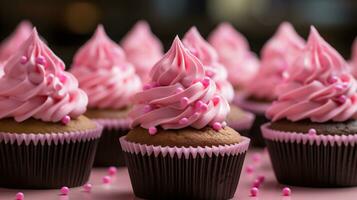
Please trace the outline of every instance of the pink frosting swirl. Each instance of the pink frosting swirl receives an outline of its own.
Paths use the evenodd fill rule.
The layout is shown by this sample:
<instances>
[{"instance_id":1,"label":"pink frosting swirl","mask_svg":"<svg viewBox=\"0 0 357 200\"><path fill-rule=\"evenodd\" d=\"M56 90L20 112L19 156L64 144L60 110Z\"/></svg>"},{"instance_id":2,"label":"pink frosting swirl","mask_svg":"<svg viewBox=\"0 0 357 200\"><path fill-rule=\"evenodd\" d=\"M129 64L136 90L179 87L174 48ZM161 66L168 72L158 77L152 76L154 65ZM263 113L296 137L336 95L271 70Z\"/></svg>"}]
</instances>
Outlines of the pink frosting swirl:
<instances>
[{"instance_id":1,"label":"pink frosting swirl","mask_svg":"<svg viewBox=\"0 0 357 200\"><path fill-rule=\"evenodd\" d=\"M213 47L217 50L219 57L219 61L227 68L228 72L228 80L235 86L246 87L247 85L257 72L259 68L259 63L258 59L254 53L250 51L248 42L244 36L235 30L235 29L231 24L227 23L222 23L211 33L208 40Z\"/></svg>"},{"instance_id":2,"label":"pink frosting swirl","mask_svg":"<svg viewBox=\"0 0 357 200\"><path fill-rule=\"evenodd\" d=\"M16 28L16 30L7 38L0 44L0 62L4 62L12 56L18 49L25 40L30 36L32 28L32 24L28 21L22 21Z\"/></svg>"},{"instance_id":3,"label":"pink frosting swirl","mask_svg":"<svg viewBox=\"0 0 357 200\"><path fill-rule=\"evenodd\" d=\"M65 67L64 63L42 42L37 33L35 28L32 33L15 54L7 61L4 67L4 75L0 79L0 118L13 117L15 120L20 122L32 117L47 122L56 122L65 119L75 118L85 112L88 100L85 92L79 89L77 80L69 73L64 71Z\"/></svg>"},{"instance_id":4,"label":"pink frosting swirl","mask_svg":"<svg viewBox=\"0 0 357 200\"><path fill-rule=\"evenodd\" d=\"M197 27L192 27L185 35L183 39L184 44L191 52L193 54L202 62L205 68L206 76L210 77L216 84L218 90L221 94L228 102L232 102L234 95L234 91L232 86L228 80L227 82L227 75L228 77L227 71L223 65L219 63L218 55L215 49L207 42L205 40L200 34L196 28Z\"/></svg>"},{"instance_id":5,"label":"pink frosting swirl","mask_svg":"<svg viewBox=\"0 0 357 200\"><path fill-rule=\"evenodd\" d=\"M255 97L268 100L273 100L277 97L275 92L275 87L283 81L285 76L287 75L286 70L292 63L296 58L304 47L305 43L303 39L297 34L291 24L286 22L281 24L274 36L265 44L262 50L262 55L261 66L256 76L252 79L251 83L247 89L248 94Z\"/></svg>"},{"instance_id":6,"label":"pink frosting swirl","mask_svg":"<svg viewBox=\"0 0 357 200\"><path fill-rule=\"evenodd\" d=\"M347 64L339 53L323 40L314 27L312 27L310 33L307 44L295 61L289 71L290 76L286 82L277 87L278 100L274 102L268 110L266 114L274 121L285 118L294 121L309 119L314 122L341 121L345 121L352 118L356 119L357 115L357 97L356 88L357 90L356 80L348 73Z\"/></svg>"},{"instance_id":7,"label":"pink frosting swirl","mask_svg":"<svg viewBox=\"0 0 357 200\"><path fill-rule=\"evenodd\" d=\"M357 78L357 38L356 38L353 43L352 48L352 54L350 64L349 62L350 70L351 72L354 77Z\"/></svg>"},{"instance_id":8,"label":"pink frosting swirl","mask_svg":"<svg viewBox=\"0 0 357 200\"><path fill-rule=\"evenodd\" d=\"M215 83L210 78L205 76L205 70L200 60L190 53L183 45L178 37L176 37L169 51L163 57L153 68L151 72L152 87L136 94L134 100L138 104L133 110L132 115L134 120L132 126L139 125L144 128L148 128L150 133L154 135L157 126L167 129L179 129L190 126L199 129L209 125L216 129L225 125L224 121L226 116L230 109L226 100L217 93Z\"/></svg>"},{"instance_id":9,"label":"pink frosting swirl","mask_svg":"<svg viewBox=\"0 0 357 200\"><path fill-rule=\"evenodd\" d=\"M138 75L140 76L143 82L147 82L149 78L150 71L157 61L162 57L163 53L163 47L159 39L151 32L150 27L148 23L144 21L138 21L132 29L132 30L128 32L126 36L122 39L121 44L127 56L128 61L132 63L134 66Z\"/></svg>"},{"instance_id":10,"label":"pink frosting swirl","mask_svg":"<svg viewBox=\"0 0 357 200\"><path fill-rule=\"evenodd\" d=\"M99 25L93 37L82 47L76 53L71 71L75 76L78 79L80 87L87 93L89 100L89 108L102 108L119 109L129 105L134 94L141 90L142 87L140 79L135 73L134 67L129 63L126 60L125 54L120 47L107 36L104 30L103 26Z\"/></svg>"}]
</instances>

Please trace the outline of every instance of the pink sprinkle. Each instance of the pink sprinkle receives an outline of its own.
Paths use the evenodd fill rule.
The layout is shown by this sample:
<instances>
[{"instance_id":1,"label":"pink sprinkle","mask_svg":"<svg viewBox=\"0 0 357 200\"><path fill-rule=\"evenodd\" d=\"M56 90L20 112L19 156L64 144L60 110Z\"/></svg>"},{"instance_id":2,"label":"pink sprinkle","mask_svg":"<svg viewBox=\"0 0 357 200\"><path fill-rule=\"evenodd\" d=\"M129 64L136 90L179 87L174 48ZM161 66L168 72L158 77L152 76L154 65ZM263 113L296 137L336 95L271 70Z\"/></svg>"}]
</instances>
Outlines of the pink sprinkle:
<instances>
[{"instance_id":1,"label":"pink sprinkle","mask_svg":"<svg viewBox=\"0 0 357 200\"><path fill-rule=\"evenodd\" d=\"M288 187L284 187L282 191L283 196L290 196L291 194L291 189Z\"/></svg>"},{"instance_id":2,"label":"pink sprinkle","mask_svg":"<svg viewBox=\"0 0 357 200\"><path fill-rule=\"evenodd\" d=\"M67 77L63 74L62 73L59 77L59 78L62 83L66 83L65 82L67 79Z\"/></svg>"},{"instance_id":3,"label":"pink sprinkle","mask_svg":"<svg viewBox=\"0 0 357 200\"><path fill-rule=\"evenodd\" d=\"M260 183L263 183L265 180L265 176L264 175L260 175L259 177L258 175L258 179Z\"/></svg>"},{"instance_id":4,"label":"pink sprinkle","mask_svg":"<svg viewBox=\"0 0 357 200\"><path fill-rule=\"evenodd\" d=\"M259 188L261 184L261 183L259 179L255 179L253 183L253 187Z\"/></svg>"},{"instance_id":5,"label":"pink sprinkle","mask_svg":"<svg viewBox=\"0 0 357 200\"><path fill-rule=\"evenodd\" d=\"M61 121L63 123L61 124L67 125L71 120L70 116L67 115L63 117Z\"/></svg>"},{"instance_id":6,"label":"pink sprinkle","mask_svg":"<svg viewBox=\"0 0 357 200\"><path fill-rule=\"evenodd\" d=\"M342 84L337 84L336 86L335 84L335 89L340 92L343 91L344 88Z\"/></svg>"},{"instance_id":7,"label":"pink sprinkle","mask_svg":"<svg viewBox=\"0 0 357 200\"><path fill-rule=\"evenodd\" d=\"M185 117L181 119L180 118L179 124L183 125L188 123L188 119Z\"/></svg>"},{"instance_id":8,"label":"pink sprinkle","mask_svg":"<svg viewBox=\"0 0 357 200\"><path fill-rule=\"evenodd\" d=\"M254 167L250 165L248 165L245 170L246 172L250 174L251 173L253 173L254 169Z\"/></svg>"},{"instance_id":9,"label":"pink sprinkle","mask_svg":"<svg viewBox=\"0 0 357 200\"><path fill-rule=\"evenodd\" d=\"M209 77L205 77L201 82L202 83L204 87L208 87L210 82L210 78Z\"/></svg>"},{"instance_id":10,"label":"pink sprinkle","mask_svg":"<svg viewBox=\"0 0 357 200\"><path fill-rule=\"evenodd\" d=\"M308 134L311 135L316 135L317 132L316 129L311 128L310 130L309 128Z\"/></svg>"},{"instance_id":11,"label":"pink sprinkle","mask_svg":"<svg viewBox=\"0 0 357 200\"><path fill-rule=\"evenodd\" d=\"M220 97L219 96L215 96L215 98L214 96L212 100L214 105L216 106L220 101Z\"/></svg>"},{"instance_id":12,"label":"pink sprinkle","mask_svg":"<svg viewBox=\"0 0 357 200\"><path fill-rule=\"evenodd\" d=\"M149 134L151 135L155 135L157 132L157 128L155 127L151 127L147 130L149 130Z\"/></svg>"},{"instance_id":13,"label":"pink sprinkle","mask_svg":"<svg viewBox=\"0 0 357 200\"><path fill-rule=\"evenodd\" d=\"M253 162L257 163L258 162L261 160L261 155L258 153L254 153L252 157Z\"/></svg>"},{"instance_id":14,"label":"pink sprinkle","mask_svg":"<svg viewBox=\"0 0 357 200\"><path fill-rule=\"evenodd\" d=\"M85 192L91 192L92 186L92 184L88 183L84 185L83 188Z\"/></svg>"},{"instance_id":15,"label":"pink sprinkle","mask_svg":"<svg viewBox=\"0 0 357 200\"><path fill-rule=\"evenodd\" d=\"M150 105L145 105L144 108L144 112L147 113L148 112L152 110L150 109L152 109Z\"/></svg>"},{"instance_id":16,"label":"pink sprinkle","mask_svg":"<svg viewBox=\"0 0 357 200\"><path fill-rule=\"evenodd\" d=\"M213 77L214 76L214 72L209 70L206 70L206 75L209 77Z\"/></svg>"},{"instance_id":17,"label":"pink sprinkle","mask_svg":"<svg viewBox=\"0 0 357 200\"><path fill-rule=\"evenodd\" d=\"M227 122L225 121L224 121L221 123L223 128L227 126Z\"/></svg>"},{"instance_id":18,"label":"pink sprinkle","mask_svg":"<svg viewBox=\"0 0 357 200\"><path fill-rule=\"evenodd\" d=\"M213 126L212 126L215 131L219 131L222 127L221 123L217 122L213 123Z\"/></svg>"},{"instance_id":19,"label":"pink sprinkle","mask_svg":"<svg viewBox=\"0 0 357 200\"><path fill-rule=\"evenodd\" d=\"M26 56L22 56L20 62L22 64L26 64L28 60Z\"/></svg>"},{"instance_id":20,"label":"pink sprinkle","mask_svg":"<svg viewBox=\"0 0 357 200\"><path fill-rule=\"evenodd\" d=\"M186 97L182 97L180 101L181 107L186 107L189 103L189 99Z\"/></svg>"},{"instance_id":21,"label":"pink sprinkle","mask_svg":"<svg viewBox=\"0 0 357 200\"><path fill-rule=\"evenodd\" d=\"M112 166L108 168L108 174L111 176L113 176L117 174L117 168L113 166Z\"/></svg>"},{"instance_id":22,"label":"pink sprinkle","mask_svg":"<svg viewBox=\"0 0 357 200\"><path fill-rule=\"evenodd\" d=\"M109 184L111 181L111 177L109 176L105 176L102 178L102 182L105 184Z\"/></svg>"},{"instance_id":23,"label":"pink sprinkle","mask_svg":"<svg viewBox=\"0 0 357 200\"><path fill-rule=\"evenodd\" d=\"M327 81L328 83L332 84L338 82L338 77L336 76L332 76L328 78Z\"/></svg>"},{"instance_id":24,"label":"pink sprinkle","mask_svg":"<svg viewBox=\"0 0 357 200\"><path fill-rule=\"evenodd\" d=\"M40 56L36 58L36 63L39 64L44 65L46 61L44 57L42 56Z\"/></svg>"},{"instance_id":25,"label":"pink sprinkle","mask_svg":"<svg viewBox=\"0 0 357 200\"><path fill-rule=\"evenodd\" d=\"M24 200L24 194L22 192L18 192L15 197L16 200Z\"/></svg>"},{"instance_id":26,"label":"pink sprinkle","mask_svg":"<svg viewBox=\"0 0 357 200\"><path fill-rule=\"evenodd\" d=\"M258 195L259 191L260 190L256 187L252 187L250 191L250 193L252 197L256 197Z\"/></svg>"},{"instance_id":27,"label":"pink sprinkle","mask_svg":"<svg viewBox=\"0 0 357 200\"><path fill-rule=\"evenodd\" d=\"M345 75L341 75L341 77L340 77L343 83L344 82L349 82L350 81L350 77L348 75L344 74Z\"/></svg>"},{"instance_id":28,"label":"pink sprinkle","mask_svg":"<svg viewBox=\"0 0 357 200\"><path fill-rule=\"evenodd\" d=\"M197 119L200 115L200 113L196 112L192 115L193 120L194 119Z\"/></svg>"},{"instance_id":29,"label":"pink sprinkle","mask_svg":"<svg viewBox=\"0 0 357 200\"><path fill-rule=\"evenodd\" d=\"M143 86L143 90L147 90L151 88L151 84L146 84Z\"/></svg>"},{"instance_id":30,"label":"pink sprinkle","mask_svg":"<svg viewBox=\"0 0 357 200\"><path fill-rule=\"evenodd\" d=\"M347 98L345 95L342 95L338 97L337 100L340 104L344 104L346 102Z\"/></svg>"},{"instance_id":31,"label":"pink sprinkle","mask_svg":"<svg viewBox=\"0 0 357 200\"><path fill-rule=\"evenodd\" d=\"M195 105L196 109L202 112L206 112L208 109L208 105L199 100L200 101L197 101Z\"/></svg>"},{"instance_id":32,"label":"pink sprinkle","mask_svg":"<svg viewBox=\"0 0 357 200\"><path fill-rule=\"evenodd\" d=\"M185 90L181 87L178 87L175 92L176 93L180 93Z\"/></svg>"},{"instance_id":33,"label":"pink sprinkle","mask_svg":"<svg viewBox=\"0 0 357 200\"><path fill-rule=\"evenodd\" d=\"M284 79L288 79L290 77L288 72L284 71L282 74L282 76Z\"/></svg>"},{"instance_id":34,"label":"pink sprinkle","mask_svg":"<svg viewBox=\"0 0 357 200\"><path fill-rule=\"evenodd\" d=\"M60 190L61 195L68 195L69 191L69 188L65 186L63 186Z\"/></svg>"}]
</instances>

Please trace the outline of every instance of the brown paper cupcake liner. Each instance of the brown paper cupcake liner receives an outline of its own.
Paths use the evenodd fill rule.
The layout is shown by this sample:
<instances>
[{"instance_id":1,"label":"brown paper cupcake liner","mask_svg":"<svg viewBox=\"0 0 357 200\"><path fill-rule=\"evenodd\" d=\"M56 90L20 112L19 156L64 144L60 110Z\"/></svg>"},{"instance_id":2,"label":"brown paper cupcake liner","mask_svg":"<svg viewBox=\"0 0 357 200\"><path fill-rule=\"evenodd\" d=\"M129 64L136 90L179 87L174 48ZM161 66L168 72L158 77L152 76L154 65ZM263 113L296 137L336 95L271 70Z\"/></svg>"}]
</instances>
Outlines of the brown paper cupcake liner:
<instances>
[{"instance_id":1,"label":"brown paper cupcake liner","mask_svg":"<svg viewBox=\"0 0 357 200\"><path fill-rule=\"evenodd\" d=\"M245 156L250 140L246 137L242 143L234 146L229 145L212 148L205 147L189 148L149 146L132 143L128 145L123 136L121 141L133 189L136 196L145 199L212 199L216 200L233 198L236 190Z\"/></svg>"}]
</instances>

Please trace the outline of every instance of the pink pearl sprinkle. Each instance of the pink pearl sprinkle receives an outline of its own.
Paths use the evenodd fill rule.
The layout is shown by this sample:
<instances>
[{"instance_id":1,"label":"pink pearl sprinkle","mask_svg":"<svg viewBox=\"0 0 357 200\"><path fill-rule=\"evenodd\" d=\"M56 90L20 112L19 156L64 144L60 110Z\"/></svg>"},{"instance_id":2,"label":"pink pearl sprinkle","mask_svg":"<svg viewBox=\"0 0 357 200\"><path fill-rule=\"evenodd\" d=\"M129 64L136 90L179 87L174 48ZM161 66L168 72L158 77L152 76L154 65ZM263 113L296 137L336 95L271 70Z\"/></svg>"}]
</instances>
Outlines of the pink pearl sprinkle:
<instances>
[{"instance_id":1,"label":"pink pearl sprinkle","mask_svg":"<svg viewBox=\"0 0 357 200\"><path fill-rule=\"evenodd\" d=\"M206 70L206 75L209 77L213 77L214 76L214 72L209 70Z\"/></svg>"},{"instance_id":2,"label":"pink pearl sprinkle","mask_svg":"<svg viewBox=\"0 0 357 200\"><path fill-rule=\"evenodd\" d=\"M221 123L223 128L227 126L227 122L224 121Z\"/></svg>"},{"instance_id":3,"label":"pink pearl sprinkle","mask_svg":"<svg viewBox=\"0 0 357 200\"><path fill-rule=\"evenodd\" d=\"M109 184L111 181L111 177L109 176L105 176L102 178L102 182L105 184Z\"/></svg>"},{"instance_id":4,"label":"pink pearl sprinkle","mask_svg":"<svg viewBox=\"0 0 357 200\"><path fill-rule=\"evenodd\" d=\"M342 84L337 84L336 86L335 84L335 89L340 92L343 91L344 87L343 88Z\"/></svg>"},{"instance_id":5,"label":"pink pearl sprinkle","mask_svg":"<svg viewBox=\"0 0 357 200\"><path fill-rule=\"evenodd\" d=\"M219 131L222 127L221 123L217 122L213 123L213 126L212 126L214 130Z\"/></svg>"},{"instance_id":6,"label":"pink pearl sprinkle","mask_svg":"<svg viewBox=\"0 0 357 200\"><path fill-rule=\"evenodd\" d=\"M157 132L157 128L155 127L150 127L149 130L149 134L151 135L155 135Z\"/></svg>"},{"instance_id":7,"label":"pink pearl sprinkle","mask_svg":"<svg viewBox=\"0 0 357 200\"><path fill-rule=\"evenodd\" d=\"M92 188L92 184L88 183L84 185L83 188L85 192L90 192Z\"/></svg>"},{"instance_id":8,"label":"pink pearl sprinkle","mask_svg":"<svg viewBox=\"0 0 357 200\"><path fill-rule=\"evenodd\" d=\"M179 124L183 125L188 123L188 119L185 117L180 119Z\"/></svg>"},{"instance_id":9,"label":"pink pearl sprinkle","mask_svg":"<svg viewBox=\"0 0 357 200\"><path fill-rule=\"evenodd\" d=\"M197 110L202 111L200 112L204 112L208 110L208 105L204 103L201 101L197 101L195 105Z\"/></svg>"},{"instance_id":10,"label":"pink pearl sprinkle","mask_svg":"<svg viewBox=\"0 0 357 200\"><path fill-rule=\"evenodd\" d=\"M117 168L113 166L112 166L108 168L108 174L111 176L113 176L117 174Z\"/></svg>"},{"instance_id":11,"label":"pink pearl sprinkle","mask_svg":"<svg viewBox=\"0 0 357 200\"><path fill-rule=\"evenodd\" d=\"M250 191L250 193L252 197L256 197L258 195L259 191L260 190L256 187L252 187Z\"/></svg>"},{"instance_id":12,"label":"pink pearl sprinkle","mask_svg":"<svg viewBox=\"0 0 357 200\"><path fill-rule=\"evenodd\" d=\"M258 175L258 179L260 183L263 183L265 180L265 176L264 175L260 175L259 177Z\"/></svg>"},{"instance_id":13,"label":"pink pearl sprinkle","mask_svg":"<svg viewBox=\"0 0 357 200\"><path fill-rule=\"evenodd\" d=\"M59 77L60 80L63 84L67 79L67 77L63 74L62 73Z\"/></svg>"},{"instance_id":14,"label":"pink pearl sprinkle","mask_svg":"<svg viewBox=\"0 0 357 200\"><path fill-rule=\"evenodd\" d=\"M291 189L288 187L284 187L282 191L283 196L290 196L291 194Z\"/></svg>"},{"instance_id":15,"label":"pink pearl sprinkle","mask_svg":"<svg viewBox=\"0 0 357 200\"><path fill-rule=\"evenodd\" d=\"M144 112L147 113L148 112L152 110L150 109L152 109L150 105L145 105L144 108Z\"/></svg>"},{"instance_id":16,"label":"pink pearl sprinkle","mask_svg":"<svg viewBox=\"0 0 357 200\"><path fill-rule=\"evenodd\" d=\"M310 130L309 128L308 134L311 135L316 135L317 132L316 129L311 128Z\"/></svg>"},{"instance_id":17,"label":"pink pearl sprinkle","mask_svg":"<svg viewBox=\"0 0 357 200\"><path fill-rule=\"evenodd\" d=\"M180 87L176 89L175 93L180 93L184 91L185 90L181 87Z\"/></svg>"},{"instance_id":18,"label":"pink pearl sprinkle","mask_svg":"<svg viewBox=\"0 0 357 200\"><path fill-rule=\"evenodd\" d=\"M20 62L22 64L26 64L28 60L26 56L22 56Z\"/></svg>"},{"instance_id":19,"label":"pink pearl sprinkle","mask_svg":"<svg viewBox=\"0 0 357 200\"><path fill-rule=\"evenodd\" d=\"M67 125L71 120L70 116L67 115L63 117L61 121L63 123L61 124Z\"/></svg>"},{"instance_id":20,"label":"pink pearl sprinkle","mask_svg":"<svg viewBox=\"0 0 357 200\"><path fill-rule=\"evenodd\" d=\"M284 71L282 74L282 76L284 79L288 79L290 77L288 72Z\"/></svg>"},{"instance_id":21,"label":"pink pearl sprinkle","mask_svg":"<svg viewBox=\"0 0 357 200\"><path fill-rule=\"evenodd\" d=\"M208 87L208 86L210 82L210 78L208 77L206 77L201 81L204 87Z\"/></svg>"},{"instance_id":22,"label":"pink pearl sprinkle","mask_svg":"<svg viewBox=\"0 0 357 200\"><path fill-rule=\"evenodd\" d=\"M253 187L259 188L261 184L261 183L259 179L255 179L253 183Z\"/></svg>"},{"instance_id":23,"label":"pink pearl sprinkle","mask_svg":"<svg viewBox=\"0 0 357 200\"><path fill-rule=\"evenodd\" d=\"M24 194L22 192L18 192L15 197L16 200L24 200Z\"/></svg>"},{"instance_id":24,"label":"pink pearl sprinkle","mask_svg":"<svg viewBox=\"0 0 357 200\"><path fill-rule=\"evenodd\" d=\"M220 99L220 97L219 96L215 96L215 98L214 96L212 100L213 102L213 103L215 106L219 103Z\"/></svg>"},{"instance_id":25,"label":"pink pearl sprinkle","mask_svg":"<svg viewBox=\"0 0 357 200\"><path fill-rule=\"evenodd\" d=\"M61 195L68 195L69 191L69 188L65 186L61 188L60 191Z\"/></svg>"},{"instance_id":26,"label":"pink pearl sprinkle","mask_svg":"<svg viewBox=\"0 0 357 200\"><path fill-rule=\"evenodd\" d=\"M181 107L186 107L189 103L189 99L186 97L182 97L180 101Z\"/></svg>"},{"instance_id":27,"label":"pink pearl sprinkle","mask_svg":"<svg viewBox=\"0 0 357 200\"><path fill-rule=\"evenodd\" d=\"M143 86L143 90L147 90L151 88L152 88L151 84L146 84Z\"/></svg>"},{"instance_id":28,"label":"pink pearl sprinkle","mask_svg":"<svg viewBox=\"0 0 357 200\"><path fill-rule=\"evenodd\" d=\"M346 102L347 98L345 95L342 95L338 97L337 100L339 103L344 104Z\"/></svg>"},{"instance_id":29,"label":"pink pearl sprinkle","mask_svg":"<svg viewBox=\"0 0 357 200\"><path fill-rule=\"evenodd\" d=\"M40 56L36 58L36 63L39 64L44 65L45 63L46 62L44 57L42 56Z\"/></svg>"},{"instance_id":30,"label":"pink pearl sprinkle","mask_svg":"<svg viewBox=\"0 0 357 200\"><path fill-rule=\"evenodd\" d=\"M253 173L254 169L254 167L250 165L248 165L245 170L247 173Z\"/></svg>"},{"instance_id":31,"label":"pink pearl sprinkle","mask_svg":"<svg viewBox=\"0 0 357 200\"><path fill-rule=\"evenodd\" d=\"M336 76L332 76L328 78L327 82L331 84L336 83L338 81L338 77Z\"/></svg>"},{"instance_id":32,"label":"pink pearl sprinkle","mask_svg":"<svg viewBox=\"0 0 357 200\"><path fill-rule=\"evenodd\" d=\"M261 155L258 153L254 153L252 157L253 162L257 163L258 162L261 160Z\"/></svg>"}]
</instances>

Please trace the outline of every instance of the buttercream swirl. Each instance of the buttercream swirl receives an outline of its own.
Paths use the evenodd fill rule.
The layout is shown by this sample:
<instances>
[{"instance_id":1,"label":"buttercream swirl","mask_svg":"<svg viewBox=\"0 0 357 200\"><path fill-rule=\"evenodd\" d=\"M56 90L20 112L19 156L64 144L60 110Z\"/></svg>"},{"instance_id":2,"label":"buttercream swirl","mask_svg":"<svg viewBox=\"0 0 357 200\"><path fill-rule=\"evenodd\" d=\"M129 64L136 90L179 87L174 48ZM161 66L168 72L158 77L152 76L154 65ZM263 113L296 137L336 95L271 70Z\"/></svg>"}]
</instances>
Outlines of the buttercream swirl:
<instances>
[{"instance_id":1,"label":"buttercream swirl","mask_svg":"<svg viewBox=\"0 0 357 200\"><path fill-rule=\"evenodd\" d=\"M219 56L219 60L226 68L228 72L228 79L230 83L234 86L241 87L246 87L247 85L257 72L259 68L259 62L257 57L250 49L248 42L244 36L235 30L235 29L231 24L227 23L222 23L211 33L208 39L209 43L215 48Z\"/></svg>"},{"instance_id":2,"label":"buttercream swirl","mask_svg":"<svg viewBox=\"0 0 357 200\"><path fill-rule=\"evenodd\" d=\"M143 82L148 81L150 71L157 61L162 57L163 53L163 47L159 39L151 32L149 24L145 21L138 21L134 26L121 41L121 45L126 53L128 61L133 64L137 73L141 78Z\"/></svg>"},{"instance_id":3,"label":"buttercream swirl","mask_svg":"<svg viewBox=\"0 0 357 200\"><path fill-rule=\"evenodd\" d=\"M348 73L347 64L339 53L323 40L316 30L312 26L307 44L289 70L290 76L286 82L277 87L278 100L274 102L268 110L266 114L274 121L285 118L292 121L296 121L308 119L314 122L320 122L335 121L339 122L351 119L356 119L357 107L356 80Z\"/></svg>"},{"instance_id":4,"label":"buttercream swirl","mask_svg":"<svg viewBox=\"0 0 357 200\"><path fill-rule=\"evenodd\" d=\"M204 64L206 76L210 77L216 84L218 90L221 94L224 99L225 97L227 101L230 102L233 100L234 95L234 91L232 86L227 79L228 74L226 69L220 62L219 64L218 55L215 49L207 42L205 40L200 34L196 28L197 27L192 27L185 35L183 39L183 43L191 52L193 54Z\"/></svg>"},{"instance_id":5,"label":"buttercream swirl","mask_svg":"<svg viewBox=\"0 0 357 200\"><path fill-rule=\"evenodd\" d=\"M4 75L0 79L0 118L13 117L16 121L20 122L32 117L33 118L48 122L57 122L63 119L75 118L85 112L88 100L85 92L79 89L77 80L69 73L64 71L65 67L64 63L49 49L39 37L35 28L29 37L21 46L18 50L6 63L4 67Z\"/></svg>"},{"instance_id":6,"label":"buttercream swirl","mask_svg":"<svg viewBox=\"0 0 357 200\"><path fill-rule=\"evenodd\" d=\"M14 32L0 44L0 62L4 62L10 58L18 49L25 40L30 36L32 29L32 24L28 21L22 21L16 28Z\"/></svg>"},{"instance_id":7,"label":"buttercream swirl","mask_svg":"<svg viewBox=\"0 0 357 200\"><path fill-rule=\"evenodd\" d=\"M126 60L125 54L120 47L107 36L104 30L103 26L99 25L93 37L82 47L76 53L71 71L79 81L80 88L82 88L88 95L90 108L111 109L118 109L123 108L129 105L134 94L141 90L142 87L140 79L135 73L134 67Z\"/></svg>"},{"instance_id":8,"label":"buttercream swirl","mask_svg":"<svg viewBox=\"0 0 357 200\"><path fill-rule=\"evenodd\" d=\"M349 62L350 70L351 72L354 77L357 78L357 38L356 38L353 43L352 48L352 54L350 64Z\"/></svg>"},{"instance_id":9,"label":"buttercream swirl","mask_svg":"<svg viewBox=\"0 0 357 200\"><path fill-rule=\"evenodd\" d=\"M190 126L199 129L204 127L210 125L216 129L224 125L223 121L229 111L229 105L225 99L220 96L216 89L216 85L210 78L205 76L205 70L200 60L190 53L183 45L178 37L176 37L169 51L163 57L153 68L151 72L151 88L145 90L136 94L134 100L137 104L134 108L132 115L134 120L132 126L140 125L141 127L149 129L149 133L155 133L155 129L159 126L165 129L179 129Z\"/></svg>"},{"instance_id":10,"label":"buttercream swirl","mask_svg":"<svg viewBox=\"0 0 357 200\"><path fill-rule=\"evenodd\" d=\"M280 84L284 80L284 76L286 76L288 67L291 65L304 47L305 43L303 39L297 34L291 24L284 22L279 27L277 31L273 37L263 46L262 53L261 66L257 74L252 80L251 84L247 87L247 91L249 95L253 96L260 99L273 100L277 97L275 91L275 87Z\"/></svg>"}]
</instances>

